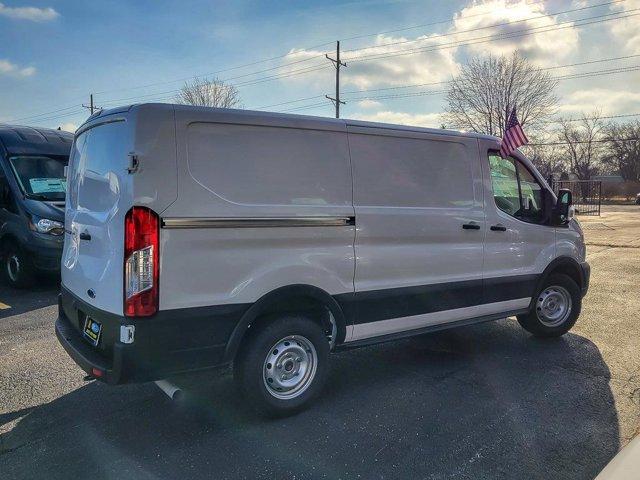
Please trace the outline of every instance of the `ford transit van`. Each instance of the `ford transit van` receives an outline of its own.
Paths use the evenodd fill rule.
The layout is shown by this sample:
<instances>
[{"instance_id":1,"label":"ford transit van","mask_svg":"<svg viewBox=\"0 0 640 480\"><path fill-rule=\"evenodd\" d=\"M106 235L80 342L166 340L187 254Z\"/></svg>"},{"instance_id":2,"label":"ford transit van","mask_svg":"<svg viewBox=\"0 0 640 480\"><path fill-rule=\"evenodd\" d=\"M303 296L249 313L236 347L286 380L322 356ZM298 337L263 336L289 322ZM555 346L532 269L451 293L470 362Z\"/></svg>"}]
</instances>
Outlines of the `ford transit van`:
<instances>
[{"instance_id":1,"label":"ford transit van","mask_svg":"<svg viewBox=\"0 0 640 480\"><path fill-rule=\"evenodd\" d=\"M62 252L65 193L66 188L64 170L67 164L73 138L72 134L57 130L17 126L0 125L0 253L2 261L2 275L6 282L15 287L29 287L41 273L58 274L60 270L60 260Z\"/></svg>"},{"instance_id":2,"label":"ford transit van","mask_svg":"<svg viewBox=\"0 0 640 480\"><path fill-rule=\"evenodd\" d=\"M80 367L91 376L111 384L156 380L231 363L244 398L263 412L282 414L300 409L318 393L329 374L330 351L513 316L532 335L552 338L566 333L576 322L589 281L582 230L571 214L571 193L562 190L557 198L529 160L517 152L510 158L499 157L499 139L483 135L337 119L162 104L145 104L104 111L89 118L77 131L69 163L61 294L56 330L60 342Z\"/></svg>"}]
</instances>

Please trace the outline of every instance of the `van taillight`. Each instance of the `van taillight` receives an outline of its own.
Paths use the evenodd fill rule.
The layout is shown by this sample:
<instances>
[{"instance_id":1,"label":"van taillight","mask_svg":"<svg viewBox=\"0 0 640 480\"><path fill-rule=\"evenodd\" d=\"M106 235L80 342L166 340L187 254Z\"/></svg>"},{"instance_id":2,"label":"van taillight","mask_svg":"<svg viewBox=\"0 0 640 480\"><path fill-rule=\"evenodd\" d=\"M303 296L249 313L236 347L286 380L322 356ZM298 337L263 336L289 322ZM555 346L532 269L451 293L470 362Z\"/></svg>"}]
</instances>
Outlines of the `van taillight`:
<instances>
[{"instance_id":1,"label":"van taillight","mask_svg":"<svg viewBox=\"0 0 640 480\"><path fill-rule=\"evenodd\" d=\"M153 315L158 308L159 256L159 219L156 213L145 207L133 207L126 215L125 219L124 286L124 313L128 316L146 316Z\"/></svg>"}]
</instances>

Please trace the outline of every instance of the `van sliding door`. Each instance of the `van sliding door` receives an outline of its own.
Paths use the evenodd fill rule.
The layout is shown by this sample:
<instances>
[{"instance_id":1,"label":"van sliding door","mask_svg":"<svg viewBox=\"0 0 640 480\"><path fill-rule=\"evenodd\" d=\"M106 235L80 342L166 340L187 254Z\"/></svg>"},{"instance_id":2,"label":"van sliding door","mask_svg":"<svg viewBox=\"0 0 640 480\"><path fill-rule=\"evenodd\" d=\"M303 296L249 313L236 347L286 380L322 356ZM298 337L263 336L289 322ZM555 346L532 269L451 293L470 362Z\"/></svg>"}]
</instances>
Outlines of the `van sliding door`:
<instances>
[{"instance_id":1,"label":"van sliding door","mask_svg":"<svg viewBox=\"0 0 640 480\"><path fill-rule=\"evenodd\" d=\"M482 192L482 178L478 157L477 141L471 138L379 129L350 125L349 139L354 176L354 204L357 225L355 246L356 258L354 324L349 341L396 333L477 316L476 306L482 303L482 274L485 227Z\"/></svg>"}]
</instances>

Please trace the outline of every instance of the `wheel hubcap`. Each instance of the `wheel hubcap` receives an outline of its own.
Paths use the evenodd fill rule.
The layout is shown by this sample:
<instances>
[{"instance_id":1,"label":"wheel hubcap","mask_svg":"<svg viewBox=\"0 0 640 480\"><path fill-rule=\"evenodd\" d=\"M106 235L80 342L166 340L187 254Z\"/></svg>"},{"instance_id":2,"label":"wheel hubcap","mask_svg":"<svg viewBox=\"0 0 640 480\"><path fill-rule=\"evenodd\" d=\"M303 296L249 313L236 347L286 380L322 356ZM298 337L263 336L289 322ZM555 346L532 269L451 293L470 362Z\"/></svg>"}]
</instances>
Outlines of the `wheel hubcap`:
<instances>
[{"instance_id":1,"label":"wheel hubcap","mask_svg":"<svg viewBox=\"0 0 640 480\"><path fill-rule=\"evenodd\" d=\"M273 346L266 357L263 367L263 379L268 392L273 396L280 399L290 399L301 395L311 384L316 374L318 359L315 348L309 340L302 336L294 335L283 338Z\"/></svg>"},{"instance_id":2,"label":"wheel hubcap","mask_svg":"<svg viewBox=\"0 0 640 480\"><path fill-rule=\"evenodd\" d=\"M543 290L539 295L536 304L536 311L538 318L542 324L548 327L555 327L560 325L565 322L571 313L572 303L571 297L569 293L564 287L558 286L552 286Z\"/></svg>"},{"instance_id":3,"label":"wheel hubcap","mask_svg":"<svg viewBox=\"0 0 640 480\"><path fill-rule=\"evenodd\" d=\"M8 275L11 280L15 282L18 278L20 270L20 264L18 256L14 254L8 257L6 266Z\"/></svg>"}]
</instances>

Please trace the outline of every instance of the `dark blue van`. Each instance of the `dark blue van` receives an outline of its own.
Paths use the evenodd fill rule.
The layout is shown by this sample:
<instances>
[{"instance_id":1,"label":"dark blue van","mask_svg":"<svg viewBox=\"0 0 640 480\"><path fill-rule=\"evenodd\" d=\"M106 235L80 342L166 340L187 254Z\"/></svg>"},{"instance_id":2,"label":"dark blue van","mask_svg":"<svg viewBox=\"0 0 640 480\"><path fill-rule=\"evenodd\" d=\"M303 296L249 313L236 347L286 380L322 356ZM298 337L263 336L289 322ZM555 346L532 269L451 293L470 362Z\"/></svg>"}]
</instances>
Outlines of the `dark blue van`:
<instances>
[{"instance_id":1,"label":"dark blue van","mask_svg":"<svg viewBox=\"0 0 640 480\"><path fill-rule=\"evenodd\" d=\"M27 287L33 283L39 273L59 273L64 236L64 214L66 183L65 172L74 135L62 131L0 124L0 245L2 275L10 285L17 287Z\"/></svg>"}]
</instances>

